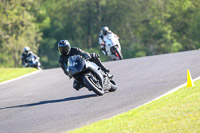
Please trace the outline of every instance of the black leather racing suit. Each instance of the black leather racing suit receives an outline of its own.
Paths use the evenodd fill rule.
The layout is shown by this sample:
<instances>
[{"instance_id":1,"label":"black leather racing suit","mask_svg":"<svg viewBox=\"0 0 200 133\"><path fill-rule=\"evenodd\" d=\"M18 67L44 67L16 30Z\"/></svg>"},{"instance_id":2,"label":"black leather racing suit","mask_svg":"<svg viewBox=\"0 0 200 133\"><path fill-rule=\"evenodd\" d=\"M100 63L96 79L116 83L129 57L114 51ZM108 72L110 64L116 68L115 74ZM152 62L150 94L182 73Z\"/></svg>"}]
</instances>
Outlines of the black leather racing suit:
<instances>
[{"instance_id":1,"label":"black leather racing suit","mask_svg":"<svg viewBox=\"0 0 200 133\"><path fill-rule=\"evenodd\" d=\"M28 63L27 58L28 57L33 55L36 60L37 58L39 57L32 52L27 53L29 54L22 53L21 59L22 61L22 65L25 67L28 67L28 64L26 63ZM27 66L26 66L26 65L27 65Z\"/></svg>"},{"instance_id":2,"label":"black leather racing suit","mask_svg":"<svg viewBox=\"0 0 200 133\"><path fill-rule=\"evenodd\" d=\"M66 75L68 75L67 68L68 58L74 55L80 55L85 58L89 58L89 60L93 62L99 66L104 72L109 72L109 69L108 69L104 66L100 60L99 55L94 53L90 54L89 53L84 51L81 49L76 47L72 47L70 51L67 55L62 55L61 53L59 60L60 67L61 67ZM73 87L77 90L79 90L81 87L81 83L75 80L74 79Z\"/></svg>"}]
</instances>

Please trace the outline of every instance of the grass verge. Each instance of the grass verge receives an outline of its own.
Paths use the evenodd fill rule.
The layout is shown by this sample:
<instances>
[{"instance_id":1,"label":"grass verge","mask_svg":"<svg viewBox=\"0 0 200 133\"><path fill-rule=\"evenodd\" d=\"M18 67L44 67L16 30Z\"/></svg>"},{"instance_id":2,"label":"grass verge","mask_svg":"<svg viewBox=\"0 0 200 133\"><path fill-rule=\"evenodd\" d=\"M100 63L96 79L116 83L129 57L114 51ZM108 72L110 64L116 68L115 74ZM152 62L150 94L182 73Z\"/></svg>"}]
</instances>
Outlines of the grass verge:
<instances>
[{"instance_id":1,"label":"grass verge","mask_svg":"<svg viewBox=\"0 0 200 133\"><path fill-rule=\"evenodd\" d=\"M86 126L82 128L69 132L72 133L132 133L136 132L141 133L175 133L173 132L182 133L200 133L200 80L193 82L195 83L195 87L188 88L184 87L175 92L170 94L150 103L122 114L113 117L109 119L102 120Z\"/></svg>"},{"instance_id":2,"label":"grass verge","mask_svg":"<svg viewBox=\"0 0 200 133\"><path fill-rule=\"evenodd\" d=\"M38 69L32 68L0 68L0 83L14 78L27 74L37 70Z\"/></svg>"}]
</instances>

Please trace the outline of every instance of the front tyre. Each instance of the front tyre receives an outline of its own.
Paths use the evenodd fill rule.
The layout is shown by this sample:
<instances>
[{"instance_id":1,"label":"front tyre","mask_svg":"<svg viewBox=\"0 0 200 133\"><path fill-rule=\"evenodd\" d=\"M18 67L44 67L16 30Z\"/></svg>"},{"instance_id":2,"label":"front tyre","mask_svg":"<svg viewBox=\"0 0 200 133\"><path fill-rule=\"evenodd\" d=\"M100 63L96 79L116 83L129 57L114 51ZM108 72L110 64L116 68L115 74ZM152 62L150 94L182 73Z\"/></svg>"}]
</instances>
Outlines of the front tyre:
<instances>
[{"instance_id":1,"label":"front tyre","mask_svg":"<svg viewBox=\"0 0 200 133\"><path fill-rule=\"evenodd\" d=\"M104 94L104 90L100 84L100 79L97 78L99 77L97 77L92 74L87 74L89 75L85 75L83 78L83 81L86 86L89 90L91 90L98 95L101 96Z\"/></svg>"},{"instance_id":2,"label":"front tyre","mask_svg":"<svg viewBox=\"0 0 200 133\"><path fill-rule=\"evenodd\" d=\"M113 92L117 90L117 86L114 80L110 80L111 86L111 88L107 91L112 92Z\"/></svg>"},{"instance_id":3,"label":"front tyre","mask_svg":"<svg viewBox=\"0 0 200 133\"><path fill-rule=\"evenodd\" d=\"M112 52L119 60L123 60L123 55L122 57L121 51L120 53L116 47L115 46L112 50Z\"/></svg>"}]
</instances>

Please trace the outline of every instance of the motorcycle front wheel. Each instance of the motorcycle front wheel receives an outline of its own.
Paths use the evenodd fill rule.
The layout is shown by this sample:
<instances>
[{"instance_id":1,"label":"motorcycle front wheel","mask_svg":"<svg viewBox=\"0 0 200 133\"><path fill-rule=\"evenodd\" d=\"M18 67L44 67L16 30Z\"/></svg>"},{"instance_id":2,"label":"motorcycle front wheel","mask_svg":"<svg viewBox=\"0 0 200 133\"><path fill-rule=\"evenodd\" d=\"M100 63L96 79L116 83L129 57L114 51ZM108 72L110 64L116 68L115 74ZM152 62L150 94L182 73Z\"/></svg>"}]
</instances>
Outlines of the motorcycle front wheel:
<instances>
[{"instance_id":1,"label":"motorcycle front wheel","mask_svg":"<svg viewBox=\"0 0 200 133\"><path fill-rule=\"evenodd\" d=\"M83 77L83 81L86 86L89 90L91 90L98 95L101 96L104 94L104 90L102 86L100 84L100 80L97 75L96 77L95 75L90 73L91 74L88 74Z\"/></svg>"},{"instance_id":2,"label":"motorcycle front wheel","mask_svg":"<svg viewBox=\"0 0 200 133\"><path fill-rule=\"evenodd\" d=\"M116 47L114 47L112 48L112 52L117 58L118 56L119 60L123 60L123 55L122 57L121 51L120 53Z\"/></svg>"},{"instance_id":3,"label":"motorcycle front wheel","mask_svg":"<svg viewBox=\"0 0 200 133\"><path fill-rule=\"evenodd\" d=\"M113 92L117 90L117 86L114 80L110 80L111 86L111 88L107 91L112 92Z\"/></svg>"}]
</instances>

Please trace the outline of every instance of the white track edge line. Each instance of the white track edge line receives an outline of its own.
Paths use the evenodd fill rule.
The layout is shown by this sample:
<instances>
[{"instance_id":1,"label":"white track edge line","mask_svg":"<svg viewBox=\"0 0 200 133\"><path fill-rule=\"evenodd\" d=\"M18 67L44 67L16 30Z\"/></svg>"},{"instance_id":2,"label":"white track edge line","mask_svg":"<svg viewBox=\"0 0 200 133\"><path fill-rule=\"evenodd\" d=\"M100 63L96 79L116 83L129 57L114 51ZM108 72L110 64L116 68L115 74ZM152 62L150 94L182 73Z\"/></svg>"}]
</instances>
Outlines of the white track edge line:
<instances>
[{"instance_id":1,"label":"white track edge line","mask_svg":"<svg viewBox=\"0 0 200 133\"><path fill-rule=\"evenodd\" d=\"M171 90L156 98L152 100L150 100L150 101L138 106L134 108L129 110L129 111L125 111L112 116L107 118L105 118L105 120L108 119L110 119L115 116L120 115L124 113L128 112L135 109L137 109L148 104L161 98L162 97L163 97L180 89L181 88L185 87L187 84L187 82ZM78 128L81 128L85 126L89 125L96 122L103 120L103 119L96 121L88 124L81 127ZM200 79L200 76L194 79L193 78L193 82ZM73 130L75 130L74 128Z\"/></svg>"},{"instance_id":2,"label":"white track edge line","mask_svg":"<svg viewBox=\"0 0 200 133\"><path fill-rule=\"evenodd\" d=\"M127 111L122 112L108 118L105 119L109 119L115 116L120 115L124 113L128 112L132 110L137 109L146 105L161 98L176 91L180 89L181 88L185 87L187 84L187 82L183 84L178 86L178 87L175 88L167 92L162 95L157 97L157 98L151 100L143 104L131 109ZM193 78L193 82L200 79L200 76L194 79Z\"/></svg>"},{"instance_id":3,"label":"white track edge line","mask_svg":"<svg viewBox=\"0 0 200 133\"><path fill-rule=\"evenodd\" d=\"M133 108L136 109L143 106L148 104L161 98L176 91L180 89L181 88L185 87L187 84L187 82L171 90L156 98L150 101L138 106L139 107ZM200 78L200 76L194 79L193 78L193 82L199 80Z\"/></svg>"},{"instance_id":4,"label":"white track edge line","mask_svg":"<svg viewBox=\"0 0 200 133\"><path fill-rule=\"evenodd\" d=\"M21 76L10 80L5 81L1 83L0 84L1 85L12 82L13 81L21 79L35 74L40 72L41 71L43 70L38 70L33 72L32 72Z\"/></svg>"}]
</instances>

